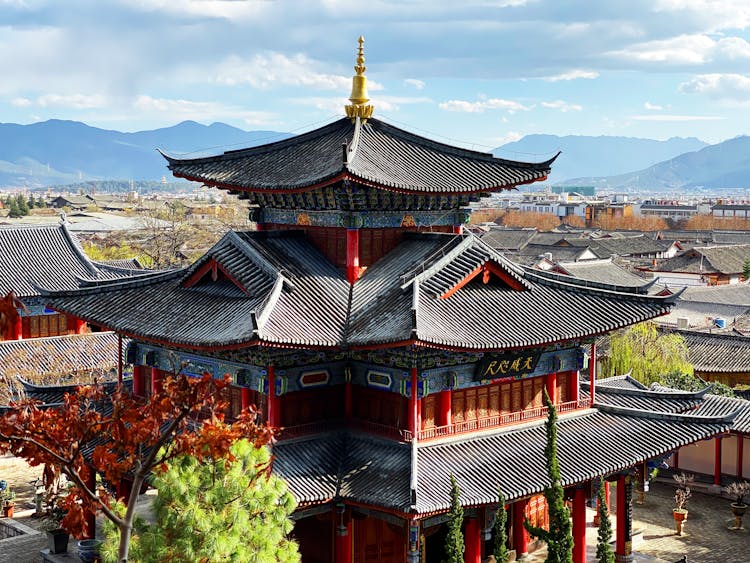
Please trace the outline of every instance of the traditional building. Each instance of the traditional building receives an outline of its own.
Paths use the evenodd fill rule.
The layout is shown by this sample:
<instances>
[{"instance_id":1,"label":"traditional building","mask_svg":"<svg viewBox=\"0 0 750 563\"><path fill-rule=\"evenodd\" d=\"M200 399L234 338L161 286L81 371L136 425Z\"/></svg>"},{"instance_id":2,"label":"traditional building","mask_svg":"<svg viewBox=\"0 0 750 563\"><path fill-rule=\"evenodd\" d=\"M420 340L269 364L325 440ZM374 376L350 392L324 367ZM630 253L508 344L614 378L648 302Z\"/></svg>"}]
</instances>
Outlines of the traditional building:
<instances>
[{"instance_id":1,"label":"traditional building","mask_svg":"<svg viewBox=\"0 0 750 563\"><path fill-rule=\"evenodd\" d=\"M285 478L299 503L294 531L305 562L429 562L442 560L451 473L457 478L466 512L466 562L477 563L485 553L501 487L509 500L511 546L520 557L530 549L522 519L544 525L548 513L541 493L547 483L543 451L545 442L543 394L546 390L560 413L559 445L563 484L572 500L576 563L585 561L586 499L591 496L592 479L617 480L621 507L629 502L631 468L683 445L727 431L726 417L668 416L597 404L594 386L583 396L579 385L585 350L594 355L597 335L668 313L675 297L652 297L642 288L588 282L521 268L463 229L468 204L488 194L546 178L552 162L520 163L437 143L375 119L367 98L362 38L347 117L306 134L267 145L190 160L166 157L174 175L231 191L252 202L259 231L227 233L206 255L186 269L49 295L53 308L109 328L133 340L126 354L135 367L133 393L147 395L167 373L231 375L230 418L249 403L261 404L264 419L281 429L274 451L273 471ZM618 560L631 561L629 511L618 511Z\"/></svg>"},{"instance_id":2,"label":"traditional building","mask_svg":"<svg viewBox=\"0 0 750 563\"><path fill-rule=\"evenodd\" d=\"M74 289L103 280L134 276L144 271L126 260L112 264L90 261L65 222L50 226L16 225L0 226L0 407L25 396L39 398L32 388L34 384L23 384L18 378L28 378L54 386L61 384L70 390L74 385L116 378L122 346L121 338L110 332L101 332L98 326L87 327L85 322L74 315L62 314L48 307L42 295L45 291ZM46 387L40 398L50 398Z\"/></svg>"}]
</instances>

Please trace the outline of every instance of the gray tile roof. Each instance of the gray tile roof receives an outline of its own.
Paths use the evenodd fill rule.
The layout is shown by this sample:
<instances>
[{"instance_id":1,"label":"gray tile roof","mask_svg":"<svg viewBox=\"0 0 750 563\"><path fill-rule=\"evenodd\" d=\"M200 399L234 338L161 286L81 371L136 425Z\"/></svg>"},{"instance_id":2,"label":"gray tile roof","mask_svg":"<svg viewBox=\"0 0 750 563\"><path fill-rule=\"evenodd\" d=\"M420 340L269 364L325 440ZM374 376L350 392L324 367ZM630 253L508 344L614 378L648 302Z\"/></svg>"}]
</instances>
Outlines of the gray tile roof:
<instances>
[{"instance_id":1,"label":"gray tile roof","mask_svg":"<svg viewBox=\"0 0 750 563\"><path fill-rule=\"evenodd\" d=\"M446 510L449 506L449 474L454 473L461 489L461 502L464 506L496 503L498 485L510 500L541 492L548 482L543 453L546 440L544 420L484 435L441 442L421 442L413 452L408 445L351 434L324 435L274 446L274 471L286 479L294 496L302 503L326 502L337 497L391 509L422 514ZM645 416L629 409L601 406L597 409L560 417L558 429L558 451L563 485L567 486L617 472L690 443L727 431L732 423L724 421L725 411L714 417L700 417L659 413ZM415 478L416 488L412 497L409 483Z\"/></svg>"},{"instance_id":2,"label":"gray tile roof","mask_svg":"<svg viewBox=\"0 0 750 563\"><path fill-rule=\"evenodd\" d=\"M695 273L707 273L738 274L742 273L745 260L750 259L750 245L732 245L730 246L711 246L695 247L673 258L664 261L652 271Z\"/></svg>"},{"instance_id":3,"label":"gray tile roof","mask_svg":"<svg viewBox=\"0 0 750 563\"><path fill-rule=\"evenodd\" d=\"M248 191L285 191L302 189L346 178L400 191L430 193L469 193L490 191L542 179L549 173L552 160L541 163L524 163L495 158L490 154L466 150L435 142L400 129L376 119L371 119L362 127L354 126L347 117L315 130L286 140L248 149L231 151L213 157L192 159L179 159L165 156L174 175L218 187Z\"/></svg>"},{"instance_id":4,"label":"gray tile roof","mask_svg":"<svg viewBox=\"0 0 750 563\"><path fill-rule=\"evenodd\" d=\"M61 310L130 335L188 346L231 345L261 340L308 346L335 346L341 342L347 310L349 285L340 273L299 233L238 233L230 232L189 269L156 273L121 282L56 295L50 300ZM220 278L214 283L209 275L190 287L183 285L209 260L218 262L239 285L228 279Z\"/></svg>"},{"instance_id":5,"label":"gray tile roof","mask_svg":"<svg viewBox=\"0 0 750 563\"><path fill-rule=\"evenodd\" d=\"M524 228L520 229L508 228L492 228L482 236L482 240L491 247L501 251L511 250L512 251L518 251L524 247L534 238L537 233L536 228Z\"/></svg>"},{"instance_id":6,"label":"gray tile roof","mask_svg":"<svg viewBox=\"0 0 750 563\"><path fill-rule=\"evenodd\" d=\"M186 270L140 276L130 281L105 284L76 292L53 294L50 298L53 307L132 336L190 346L228 346L259 341L307 346L362 346L416 339L425 343L472 349L505 349L580 339L666 314L673 299L624 293L616 287L599 284L597 288L573 278L561 282L518 267L472 235L417 234L406 236L403 243L366 271L351 290L343 275L298 232L229 233L195 264ZM207 277L188 288L184 283L213 259L229 277ZM495 269L488 284L482 283L481 274L444 299L487 262Z\"/></svg>"},{"instance_id":7,"label":"gray tile roof","mask_svg":"<svg viewBox=\"0 0 750 563\"><path fill-rule=\"evenodd\" d=\"M0 378L4 377L13 380L21 374L13 367L21 363L31 363L37 375L43 376L53 369L57 370L70 364L70 373L59 375L58 381L69 390L65 382L70 380L74 375L73 371L82 371L98 368L104 372L99 377L106 376L108 371L118 366L118 335L112 332L100 332L96 333L7 341L0 341ZM49 397L36 395L32 397L47 402ZM62 393L57 392L56 396L61 397ZM59 359L68 358L68 362ZM44 390L49 390L46 385Z\"/></svg>"},{"instance_id":8,"label":"gray tile roof","mask_svg":"<svg viewBox=\"0 0 750 563\"><path fill-rule=\"evenodd\" d=\"M611 259L601 261L562 262L557 264L571 276L591 281L613 285L636 287L640 287L649 283L649 280L637 275L630 271L614 263Z\"/></svg>"},{"instance_id":9,"label":"gray tile roof","mask_svg":"<svg viewBox=\"0 0 750 563\"><path fill-rule=\"evenodd\" d=\"M0 226L0 294L4 295L13 290L18 297L24 298L41 296L41 289L61 291L75 289L81 286L82 280L103 280L131 276L138 271L120 269L94 263L84 253L77 238L70 233L66 225L59 224L51 226L17 225L11 226Z\"/></svg>"},{"instance_id":10,"label":"gray tile roof","mask_svg":"<svg viewBox=\"0 0 750 563\"><path fill-rule=\"evenodd\" d=\"M684 337L689 353L690 362L696 370L704 372L750 372L750 337L725 334L715 334L693 331L675 331Z\"/></svg>"}]
</instances>

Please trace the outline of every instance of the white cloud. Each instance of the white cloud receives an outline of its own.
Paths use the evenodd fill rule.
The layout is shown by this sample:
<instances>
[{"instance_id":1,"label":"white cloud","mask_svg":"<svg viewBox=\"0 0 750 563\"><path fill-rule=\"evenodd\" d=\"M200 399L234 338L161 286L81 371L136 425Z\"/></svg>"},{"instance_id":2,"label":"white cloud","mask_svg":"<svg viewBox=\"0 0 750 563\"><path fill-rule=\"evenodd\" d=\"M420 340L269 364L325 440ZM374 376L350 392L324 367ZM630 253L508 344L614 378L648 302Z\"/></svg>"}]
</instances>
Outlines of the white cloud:
<instances>
[{"instance_id":1,"label":"white cloud","mask_svg":"<svg viewBox=\"0 0 750 563\"><path fill-rule=\"evenodd\" d=\"M750 24L750 4L745 0L656 0L653 8L655 12L675 12L680 18L688 14L700 19L708 31L714 31L722 29L746 29Z\"/></svg>"},{"instance_id":2,"label":"white cloud","mask_svg":"<svg viewBox=\"0 0 750 563\"><path fill-rule=\"evenodd\" d=\"M572 111L582 111L583 107L581 105L569 103L562 100L557 100L550 102L541 102L540 105L545 108L551 109L555 109L559 110L564 113Z\"/></svg>"},{"instance_id":3,"label":"white cloud","mask_svg":"<svg viewBox=\"0 0 750 563\"><path fill-rule=\"evenodd\" d=\"M270 2L234 0L121 0L122 3L134 9L146 12L162 12L181 17L189 16L195 18L216 18L230 20L246 20L257 19L263 15L269 7Z\"/></svg>"},{"instance_id":4,"label":"white cloud","mask_svg":"<svg viewBox=\"0 0 750 563\"><path fill-rule=\"evenodd\" d=\"M53 94L45 94L37 98L36 104L41 107L54 107L78 109L92 109L105 107L107 103L107 99L101 95L71 94L67 95Z\"/></svg>"},{"instance_id":5,"label":"white cloud","mask_svg":"<svg viewBox=\"0 0 750 563\"><path fill-rule=\"evenodd\" d=\"M486 110L499 109L506 110L510 112L521 111L527 111L533 108L533 106L525 106L515 101L496 98L489 98L476 101L454 100L450 100L439 104L440 109L448 111L471 113L480 113Z\"/></svg>"},{"instance_id":6,"label":"white cloud","mask_svg":"<svg viewBox=\"0 0 750 563\"><path fill-rule=\"evenodd\" d=\"M290 56L275 52L273 53L259 54L249 59L243 59L235 55L230 56L220 63L212 80L221 84L232 86L247 84L258 89L267 89L280 86L286 86L305 87L320 90L333 90L344 92L351 90L352 77L318 72L314 70L319 64L303 54L298 54ZM368 79L368 89L375 91L383 89L381 85Z\"/></svg>"},{"instance_id":7,"label":"white cloud","mask_svg":"<svg viewBox=\"0 0 750 563\"><path fill-rule=\"evenodd\" d=\"M742 38L736 37L721 38L717 41L706 35L700 34L682 35L663 40L648 41L630 46L626 49L612 51L608 54L619 58L649 63L666 63L674 65L698 65L719 60L731 61L739 59L750 59L750 44Z\"/></svg>"},{"instance_id":8,"label":"white cloud","mask_svg":"<svg viewBox=\"0 0 750 563\"><path fill-rule=\"evenodd\" d=\"M722 99L743 102L750 102L750 76L739 74L720 74L706 74L697 76L690 80L680 84L679 91L683 93L698 94L703 94L716 99Z\"/></svg>"},{"instance_id":9,"label":"white cloud","mask_svg":"<svg viewBox=\"0 0 750 563\"><path fill-rule=\"evenodd\" d=\"M724 117L716 116L686 115L649 114L651 115L638 115L630 116L630 119L637 121L673 122L702 121L716 121L725 119Z\"/></svg>"},{"instance_id":10,"label":"white cloud","mask_svg":"<svg viewBox=\"0 0 750 563\"><path fill-rule=\"evenodd\" d=\"M413 87L416 89L421 90L425 87L426 83L422 80L409 78L404 80L404 83L409 86Z\"/></svg>"},{"instance_id":11,"label":"white cloud","mask_svg":"<svg viewBox=\"0 0 750 563\"><path fill-rule=\"evenodd\" d=\"M646 110L655 111L660 111L664 109L663 106L650 103L651 102L647 101L644 103L644 107Z\"/></svg>"},{"instance_id":12,"label":"white cloud","mask_svg":"<svg viewBox=\"0 0 750 563\"><path fill-rule=\"evenodd\" d=\"M28 107L32 105L33 105L33 103L30 99L22 97L17 97L10 100L10 104L16 107Z\"/></svg>"},{"instance_id":13,"label":"white cloud","mask_svg":"<svg viewBox=\"0 0 750 563\"><path fill-rule=\"evenodd\" d=\"M594 71L590 71L578 69L552 76L546 77L543 79L550 82L564 81L568 81L578 79L595 79L599 77L599 73Z\"/></svg>"}]
</instances>

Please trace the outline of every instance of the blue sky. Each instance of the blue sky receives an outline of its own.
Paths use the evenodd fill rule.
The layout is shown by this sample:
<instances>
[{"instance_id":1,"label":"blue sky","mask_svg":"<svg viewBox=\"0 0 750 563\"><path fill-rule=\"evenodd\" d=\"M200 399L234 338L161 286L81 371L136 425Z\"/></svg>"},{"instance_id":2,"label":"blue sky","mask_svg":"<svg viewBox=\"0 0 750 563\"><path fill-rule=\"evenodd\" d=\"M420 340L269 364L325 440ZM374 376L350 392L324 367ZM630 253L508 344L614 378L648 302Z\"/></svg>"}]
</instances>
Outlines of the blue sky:
<instances>
[{"instance_id":1,"label":"blue sky","mask_svg":"<svg viewBox=\"0 0 750 563\"><path fill-rule=\"evenodd\" d=\"M695 136L712 143L750 132L750 1L746 0L367 0L214 0L0 0L0 122L27 123L54 118L79 120L98 127L130 131L158 128L191 119L207 124L220 121L248 130L304 131L341 116L350 88L358 36L364 34L367 71L376 117L430 137L483 150L532 133L564 135L618 135L664 139L674 136Z\"/></svg>"}]
</instances>

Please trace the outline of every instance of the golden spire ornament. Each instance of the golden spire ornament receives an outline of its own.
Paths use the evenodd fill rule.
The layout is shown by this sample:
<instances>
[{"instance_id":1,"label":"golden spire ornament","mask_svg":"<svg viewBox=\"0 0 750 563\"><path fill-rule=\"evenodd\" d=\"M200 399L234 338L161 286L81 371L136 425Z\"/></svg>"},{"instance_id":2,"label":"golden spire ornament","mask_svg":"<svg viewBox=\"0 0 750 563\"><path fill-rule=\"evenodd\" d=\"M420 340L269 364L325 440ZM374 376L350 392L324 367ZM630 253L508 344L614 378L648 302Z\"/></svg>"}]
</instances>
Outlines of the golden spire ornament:
<instances>
[{"instance_id":1,"label":"golden spire ornament","mask_svg":"<svg viewBox=\"0 0 750 563\"><path fill-rule=\"evenodd\" d=\"M358 39L359 46L356 61L354 68L356 74L352 77L352 90L349 100L351 104L345 106L346 114L354 123L358 116L363 124L372 116L375 107L368 103L369 99L367 93L367 79L364 73L366 70L363 43L364 45L364 37L360 36Z\"/></svg>"}]
</instances>

